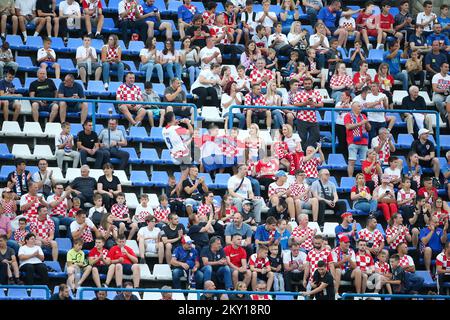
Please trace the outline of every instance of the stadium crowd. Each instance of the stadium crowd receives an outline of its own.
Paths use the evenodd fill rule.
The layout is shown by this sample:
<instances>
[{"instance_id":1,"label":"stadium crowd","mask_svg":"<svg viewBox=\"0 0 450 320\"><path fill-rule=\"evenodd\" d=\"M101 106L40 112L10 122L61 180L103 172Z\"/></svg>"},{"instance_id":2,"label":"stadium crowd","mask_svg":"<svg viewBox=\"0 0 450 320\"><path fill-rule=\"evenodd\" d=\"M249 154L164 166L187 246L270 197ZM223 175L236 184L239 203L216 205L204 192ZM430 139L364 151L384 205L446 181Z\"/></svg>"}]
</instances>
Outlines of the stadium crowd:
<instances>
[{"instance_id":1,"label":"stadium crowd","mask_svg":"<svg viewBox=\"0 0 450 320\"><path fill-rule=\"evenodd\" d=\"M96 287L142 287L141 268L148 263L147 252L171 268L172 288L195 288L231 290L227 295L202 294L201 299L272 300L271 295L236 295L231 291L295 291L318 300L340 299L342 292L424 293L424 277L415 271L424 269L442 294L450 283L450 246L447 237L450 214L449 151L444 164L439 160L433 137L432 115L424 113L404 113L397 117L386 114L397 109L430 110L421 93L429 94L447 129L450 125L450 21L447 4L434 13L431 0L423 3L424 11L413 16L407 0L399 1L396 15L391 14L391 1L365 2L362 9L353 10L340 0L287 0L271 5L270 0L263 0L257 12L253 0L225 2L221 13L216 2L207 2L203 12L189 0L178 6L176 24L163 20L154 0L125 0L118 2L116 21L119 33L107 35L102 29L105 19L102 0L66 0L59 2L47 0L1 0L0 97L4 121L20 119L22 100L1 100L18 95L13 81L20 68L7 40L7 29L27 42L27 24L32 22L35 36L43 36L43 47L36 51L37 78L27 88L31 101L32 121L42 121L41 111L49 112L48 123L59 121L62 129L53 142L57 165L65 173L64 161L69 157L81 173L67 185L56 182L46 159L39 159L37 173L28 172L26 160L15 158L15 170L8 174L0 202L0 284L48 284L47 260L59 261L58 237L70 238L72 246L64 260L67 281L51 299L66 299L91 278ZM134 213L127 205L122 183L113 170L128 170L130 155L125 149L132 127L162 127L162 136L172 161L167 188L158 194L159 206L151 207L148 193L138 193L139 204ZM326 165L317 111L331 98L335 107L349 110L336 113L337 151L345 157L347 176L356 178L347 198L337 191L333 168ZM101 81L105 93L111 88L112 75L121 84L114 88L118 111L130 126L122 131L117 118L110 117L106 128L96 134L85 102L46 100L51 98L86 99L89 81ZM66 73L58 88L55 83L64 73L51 43L59 36L67 43L73 37L83 39L73 56L78 74ZM175 107L169 103L186 103L192 99L200 111L206 106L215 107L225 122L225 131L213 123L204 131L194 123L194 110L191 106ZM413 138L406 158L396 150L393 131L401 117ZM122 59L124 48L139 40L145 43L139 52L139 70L133 73ZM213 192L202 174L230 173L225 192ZM68 113L78 111L83 130L72 133ZM374 77L368 72L371 51L382 55ZM326 222L339 220L333 232L335 240L324 236ZM138 299L133 293L118 293L116 300ZM92 44L93 39L106 41L99 54ZM97 179L90 176L90 169L103 169L104 174ZM402 88L406 95L396 103L395 88ZM358 228L355 217L365 216L364 228ZM128 239L138 242L137 252L127 245ZM304 11L309 24L307 29L299 20ZM230 111L239 126L227 123ZM273 136L269 144L261 125ZM159 83L166 87L160 94L154 89ZM140 104L140 102L167 102L163 105ZM96 299L105 299L105 292L98 292ZM180 39L179 48L174 41L176 32ZM265 106L277 106L281 109L260 109ZM131 276L131 282L124 282L124 276ZM136 79L145 78L143 87ZM119 158L116 168L110 163ZM179 220L188 217L186 226Z\"/></svg>"}]
</instances>

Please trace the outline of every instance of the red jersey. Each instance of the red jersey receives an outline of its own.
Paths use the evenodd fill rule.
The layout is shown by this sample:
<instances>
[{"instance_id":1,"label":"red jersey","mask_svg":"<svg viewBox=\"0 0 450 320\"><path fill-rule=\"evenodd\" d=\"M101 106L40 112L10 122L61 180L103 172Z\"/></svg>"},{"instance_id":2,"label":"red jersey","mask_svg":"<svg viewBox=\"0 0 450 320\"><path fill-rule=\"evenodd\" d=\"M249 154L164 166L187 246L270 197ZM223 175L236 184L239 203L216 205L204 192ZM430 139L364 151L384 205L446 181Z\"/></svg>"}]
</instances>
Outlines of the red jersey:
<instances>
[{"instance_id":1,"label":"red jersey","mask_svg":"<svg viewBox=\"0 0 450 320\"><path fill-rule=\"evenodd\" d=\"M132 264L132 262L128 257L126 254L122 253L122 251L121 249L117 244L110 249L108 256L111 260L116 260L122 257L124 259L122 263L123 264ZM135 253L133 251L130 247L126 246L124 246L125 250L131 255L134 257L136 257Z\"/></svg>"},{"instance_id":2,"label":"red jersey","mask_svg":"<svg viewBox=\"0 0 450 320\"><path fill-rule=\"evenodd\" d=\"M437 189L434 187L432 187L431 191L427 191L425 187L421 187L418 191L418 196L421 196L426 198L430 197L428 201L429 204L433 205L433 204L436 200L438 197Z\"/></svg>"},{"instance_id":3,"label":"red jersey","mask_svg":"<svg viewBox=\"0 0 450 320\"><path fill-rule=\"evenodd\" d=\"M393 29L394 22L395 22L394 18L392 14L388 13L388 15L386 15L380 14L379 17L380 22L379 27L384 30Z\"/></svg>"},{"instance_id":4,"label":"red jersey","mask_svg":"<svg viewBox=\"0 0 450 320\"><path fill-rule=\"evenodd\" d=\"M364 27L360 28L359 29L359 30L364 29L362 28L368 29L367 24L366 26L367 20L373 21L374 19L373 15L371 14L367 14L363 12L361 12L358 16L355 22L356 22L357 25L364 25Z\"/></svg>"},{"instance_id":5,"label":"red jersey","mask_svg":"<svg viewBox=\"0 0 450 320\"><path fill-rule=\"evenodd\" d=\"M263 259L264 258L259 258L257 257L257 253L253 254L252 254L249 260L249 264L250 266L254 266L254 268L261 269L265 268L270 267L270 262L268 258L267 257Z\"/></svg>"},{"instance_id":6,"label":"red jersey","mask_svg":"<svg viewBox=\"0 0 450 320\"><path fill-rule=\"evenodd\" d=\"M96 259L100 257L101 254L95 246L94 248L89 251L88 257ZM104 257L108 257L108 253L109 253L107 249L105 248L103 248L102 251L102 253ZM104 262L100 260L94 265L97 266L102 266L106 264Z\"/></svg>"},{"instance_id":7,"label":"red jersey","mask_svg":"<svg viewBox=\"0 0 450 320\"><path fill-rule=\"evenodd\" d=\"M247 254L245 249L239 246L236 250L232 245L229 245L224 248L225 255L230 258L230 262L237 267L241 267L242 265L242 259L247 259Z\"/></svg>"},{"instance_id":8,"label":"red jersey","mask_svg":"<svg viewBox=\"0 0 450 320\"><path fill-rule=\"evenodd\" d=\"M257 177L274 178L275 173L278 171L279 167L278 161L274 159L273 159L266 163L265 163L261 161L258 161L255 166L255 170L257 175Z\"/></svg>"},{"instance_id":9,"label":"red jersey","mask_svg":"<svg viewBox=\"0 0 450 320\"><path fill-rule=\"evenodd\" d=\"M351 129L346 129L346 137L348 145L352 144L359 145L368 145L368 139L369 137L364 125ZM344 125L351 124L356 124L364 120L367 120L367 116L363 114L356 115L350 112L345 115L344 120Z\"/></svg>"}]
</instances>

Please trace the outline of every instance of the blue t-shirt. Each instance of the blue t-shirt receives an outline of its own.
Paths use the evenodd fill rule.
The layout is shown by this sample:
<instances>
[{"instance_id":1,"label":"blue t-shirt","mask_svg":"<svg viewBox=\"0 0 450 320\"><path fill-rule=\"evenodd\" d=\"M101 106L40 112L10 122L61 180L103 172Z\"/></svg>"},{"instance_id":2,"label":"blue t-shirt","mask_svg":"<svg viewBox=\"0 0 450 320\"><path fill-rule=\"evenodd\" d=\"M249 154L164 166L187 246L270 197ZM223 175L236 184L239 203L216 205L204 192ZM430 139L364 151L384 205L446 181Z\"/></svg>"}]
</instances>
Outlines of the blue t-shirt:
<instances>
[{"instance_id":1,"label":"blue t-shirt","mask_svg":"<svg viewBox=\"0 0 450 320\"><path fill-rule=\"evenodd\" d=\"M195 6L195 13L193 14L185 5L181 5L178 9L178 19L180 19L181 18L184 22L189 23L192 21L194 15L199 13L197 8Z\"/></svg>"},{"instance_id":2,"label":"blue t-shirt","mask_svg":"<svg viewBox=\"0 0 450 320\"><path fill-rule=\"evenodd\" d=\"M220 249L216 252L215 253L211 251L210 246L209 246L202 248L200 256L203 258L203 257L207 258L209 262L212 262L219 261L224 258L226 258L226 255L222 247L221 249ZM222 265L214 265L216 266L212 266L213 271L217 271L221 266Z\"/></svg>"},{"instance_id":3,"label":"blue t-shirt","mask_svg":"<svg viewBox=\"0 0 450 320\"><path fill-rule=\"evenodd\" d=\"M191 269L195 266L195 261L199 261L199 257L198 252L195 248L191 248L190 250L186 250L181 246L177 246L174 250L172 257L176 258L176 260L180 262L187 263Z\"/></svg>"},{"instance_id":4,"label":"blue t-shirt","mask_svg":"<svg viewBox=\"0 0 450 320\"><path fill-rule=\"evenodd\" d=\"M268 230L266 230L265 224L257 227L255 234L255 240L263 241L264 242L269 241L270 233Z\"/></svg>"},{"instance_id":5,"label":"blue t-shirt","mask_svg":"<svg viewBox=\"0 0 450 320\"><path fill-rule=\"evenodd\" d=\"M286 19L285 21L281 21L282 25L282 27L291 26L291 25L294 21L294 18L295 10L289 10L285 13L287 13Z\"/></svg>"},{"instance_id":6,"label":"blue t-shirt","mask_svg":"<svg viewBox=\"0 0 450 320\"><path fill-rule=\"evenodd\" d=\"M148 5L146 1L142 1L141 5L143 9L143 14L145 15L150 13L155 12L155 8L157 13L158 9L156 6L152 5ZM157 17L155 16L150 16L146 18L145 17L145 21L151 21L155 23L155 25L158 21Z\"/></svg>"},{"instance_id":7,"label":"blue t-shirt","mask_svg":"<svg viewBox=\"0 0 450 320\"><path fill-rule=\"evenodd\" d=\"M330 11L329 7L324 7L322 8L321 8L317 16L318 19L322 20L327 28L330 28L335 29L337 25L337 20L338 22L340 18L342 13L341 11L333 12Z\"/></svg>"},{"instance_id":8,"label":"blue t-shirt","mask_svg":"<svg viewBox=\"0 0 450 320\"><path fill-rule=\"evenodd\" d=\"M79 98L85 98L83 87L78 83L76 82L75 81L72 87L66 87L62 81L58 89L58 94L63 94L64 97L71 97L75 94L77 94Z\"/></svg>"},{"instance_id":9,"label":"blue t-shirt","mask_svg":"<svg viewBox=\"0 0 450 320\"><path fill-rule=\"evenodd\" d=\"M424 46L426 43L425 39L423 35L419 36L415 35L417 34L412 34L409 38L409 42L412 43L413 43L417 46Z\"/></svg>"},{"instance_id":10,"label":"blue t-shirt","mask_svg":"<svg viewBox=\"0 0 450 320\"><path fill-rule=\"evenodd\" d=\"M383 55L383 59L388 65L390 70L390 74L394 75L401 72L400 61L401 53L398 51L396 56L392 59L388 59L387 57L392 54L391 53L390 51L386 51Z\"/></svg>"},{"instance_id":11,"label":"blue t-shirt","mask_svg":"<svg viewBox=\"0 0 450 320\"><path fill-rule=\"evenodd\" d=\"M243 223L241 228L239 229L236 227L234 223L229 223L225 229L225 236L231 236L234 234L239 234L241 235L243 239L250 238L252 237L253 233L252 229L251 228L247 223Z\"/></svg>"},{"instance_id":12,"label":"blue t-shirt","mask_svg":"<svg viewBox=\"0 0 450 320\"><path fill-rule=\"evenodd\" d=\"M436 40L440 42L443 41L443 42L446 46L450 45L450 42L448 37L444 34L437 34L439 35L432 33L434 34L430 34L427 38L427 43L430 47L435 40Z\"/></svg>"},{"instance_id":13,"label":"blue t-shirt","mask_svg":"<svg viewBox=\"0 0 450 320\"><path fill-rule=\"evenodd\" d=\"M426 54L425 59L425 64L429 64L431 68L435 71L439 73L440 71L440 66L443 64L441 63L447 62L447 58L445 54L441 52L437 55L436 55L431 52L430 52Z\"/></svg>"},{"instance_id":14,"label":"blue t-shirt","mask_svg":"<svg viewBox=\"0 0 450 320\"><path fill-rule=\"evenodd\" d=\"M10 82L6 81L6 79L2 79L0 82L0 91L4 91L6 93L4 94L9 93L10 88L11 89L15 89L15 86L12 81Z\"/></svg>"},{"instance_id":15,"label":"blue t-shirt","mask_svg":"<svg viewBox=\"0 0 450 320\"><path fill-rule=\"evenodd\" d=\"M289 249L288 241L291 235L289 231L287 229L282 233L284 234L280 234L278 230L276 230L274 238L275 238L275 240L281 239L279 243L281 247L281 250L285 250Z\"/></svg>"},{"instance_id":16,"label":"blue t-shirt","mask_svg":"<svg viewBox=\"0 0 450 320\"><path fill-rule=\"evenodd\" d=\"M442 18L440 15L437 19L440 24L441 24L443 29L448 25L450 24L450 17L448 17ZM450 31L450 30L445 30L443 31L449 33Z\"/></svg>"},{"instance_id":17,"label":"blue t-shirt","mask_svg":"<svg viewBox=\"0 0 450 320\"><path fill-rule=\"evenodd\" d=\"M346 228L344 228L340 223L339 225L335 227L335 232L336 236L335 240L336 246L339 246L339 235L342 233L348 233L352 231L352 224L351 224ZM349 236L351 248L355 248L355 242L356 244L355 237L353 236Z\"/></svg>"},{"instance_id":18,"label":"blue t-shirt","mask_svg":"<svg viewBox=\"0 0 450 320\"><path fill-rule=\"evenodd\" d=\"M427 245L422 244L422 239L428 235L431 231L428 227L421 229L419 236L420 241L421 241L420 245L423 247L429 247L431 248L433 252L441 252L442 250L441 235L442 237L443 232L442 228L435 228L435 231L431 237Z\"/></svg>"}]
</instances>

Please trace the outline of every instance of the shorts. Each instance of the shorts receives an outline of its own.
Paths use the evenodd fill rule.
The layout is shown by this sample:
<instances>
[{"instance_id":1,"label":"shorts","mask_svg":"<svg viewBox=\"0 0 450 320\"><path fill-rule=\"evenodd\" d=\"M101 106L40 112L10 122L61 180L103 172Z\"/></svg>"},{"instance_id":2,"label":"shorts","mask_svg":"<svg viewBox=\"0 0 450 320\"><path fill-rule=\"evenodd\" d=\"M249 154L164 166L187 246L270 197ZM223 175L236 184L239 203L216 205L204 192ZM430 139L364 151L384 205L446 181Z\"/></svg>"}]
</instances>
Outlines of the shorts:
<instances>
[{"instance_id":1,"label":"shorts","mask_svg":"<svg viewBox=\"0 0 450 320\"><path fill-rule=\"evenodd\" d=\"M18 100L9 100L8 103L8 109L11 111L15 111L15 105L18 104L20 105L20 101Z\"/></svg>"},{"instance_id":2,"label":"shorts","mask_svg":"<svg viewBox=\"0 0 450 320\"><path fill-rule=\"evenodd\" d=\"M132 264L122 264L123 272L124 275L132 275L133 271L132 270Z\"/></svg>"},{"instance_id":3,"label":"shorts","mask_svg":"<svg viewBox=\"0 0 450 320\"><path fill-rule=\"evenodd\" d=\"M49 102L45 105L40 101L33 101L32 103L38 102L40 111L49 112L50 112L53 105L57 105L57 103L55 102Z\"/></svg>"},{"instance_id":4,"label":"shorts","mask_svg":"<svg viewBox=\"0 0 450 320\"><path fill-rule=\"evenodd\" d=\"M257 280L262 280L266 282L268 281L268 278L267 273L263 274L261 273L257 273Z\"/></svg>"},{"instance_id":5,"label":"shorts","mask_svg":"<svg viewBox=\"0 0 450 320\"><path fill-rule=\"evenodd\" d=\"M191 116L192 112L191 108L182 109L181 107L173 107L173 111L175 115L181 117L185 118L189 118Z\"/></svg>"},{"instance_id":6,"label":"shorts","mask_svg":"<svg viewBox=\"0 0 450 320\"><path fill-rule=\"evenodd\" d=\"M368 150L368 146L366 145L362 145L350 144L348 147L348 151L349 155L348 159L356 161L358 159L358 155L359 153L359 158L362 160L366 159L367 152Z\"/></svg>"},{"instance_id":7,"label":"shorts","mask_svg":"<svg viewBox=\"0 0 450 320\"><path fill-rule=\"evenodd\" d=\"M159 117L160 115L160 109L158 108L154 109L147 109L147 114L149 114L151 112L154 118L155 117Z\"/></svg>"},{"instance_id":8,"label":"shorts","mask_svg":"<svg viewBox=\"0 0 450 320\"><path fill-rule=\"evenodd\" d=\"M352 275L353 270L349 269L348 270L344 272L341 276L341 280L346 281L350 281L350 282L354 280L351 277L351 273Z\"/></svg>"},{"instance_id":9,"label":"shorts","mask_svg":"<svg viewBox=\"0 0 450 320\"><path fill-rule=\"evenodd\" d=\"M432 162L431 160L429 161L419 160L419 165L424 168L432 168L433 164L432 166Z\"/></svg>"},{"instance_id":10,"label":"shorts","mask_svg":"<svg viewBox=\"0 0 450 320\"><path fill-rule=\"evenodd\" d=\"M252 118L253 122L258 122L259 120L266 119L266 111L264 110L262 111L258 110L250 109L248 110L252 110Z\"/></svg>"},{"instance_id":11,"label":"shorts","mask_svg":"<svg viewBox=\"0 0 450 320\"><path fill-rule=\"evenodd\" d=\"M157 246L155 242L151 241L146 241L146 250L144 251L151 253L157 253Z\"/></svg>"},{"instance_id":12,"label":"shorts","mask_svg":"<svg viewBox=\"0 0 450 320\"><path fill-rule=\"evenodd\" d=\"M98 270L99 274L107 274L108 270L109 270L109 266L105 265L101 265L99 266L94 266L94 268L96 268Z\"/></svg>"},{"instance_id":13,"label":"shorts","mask_svg":"<svg viewBox=\"0 0 450 320\"><path fill-rule=\"evenodd\" d=\"M54 69L54 64L57 62L55 61L56 62L48 61L44 61L40 63L41 65L45 63L46 64L48 68Z\"/></svg>"},{"instance_id":14,"label":"shorts","mask_svg":"<svg viewBox=\"0 0 450 320\"><path fill-rule=\"evenodd\" d=\"M312 209L312 205L308 202L301 201L301 208L303 209L310 210Z\"/></svg>"},{"instance_id":15,"label":"shorts","mask_svg":"<svg viewBox=\"0 0 450 320\"><path fill-rule=\"evenodd\" d=\"M130 230L131 228L131 224L133 223L129 223L121 221L114 221L113 223L118 229L121 223L124 223L127 230Z\"/></svg>"},{"instance_id":16,"label":"shorts","mask_svg":"<svg viewBox=\"0 0 450 320\"><path fill-rule=\"evenodd\" d=\"M186 207L191 206L191 207L198 206L201 204L201 201L192 199L193 198L188 198L186 199L185 199L184 203Z\"/></svg>"},{"instance_id":17,"label":"shorts","mask_svg":"<svg viewBox=\"0 0 450 320\"><path fill-rule=\"evenodd\" d=\"M96 62L92 62L91 65L91 69L92 73L95 73L95 71L97 68L101 68L103 66L100 63ZM77 68L78 70L82 68L86 69L86 71L88 71L88 67L86 62L82 62L77 64Z\"/></svg>"},{"instance_id":18,"label":"shorts","mask_svg":"<svg viewBox=\"0 0 450 320\"><path fill-rule=\"evenodd\" d=\"M81 102L66 102L67 108L67 112L79 112L81 109Z\"/></svg>"},{"instance_id":19,"label":"shorts","mask_svg":"<svg viewBox=\"0 0 450 320\"><path fill-rule=\"evenodd\" d=\"M36 24L38 19L39 19L38 17L34 17L30 15L20 15L24 17L27 23Z\"/></svg>"},{"instance_id":20,"label":"shorts","mask_svg":"<svg viewBox=\"0 0 450 320\"><path fill-rule=\"evenodd\" d=\"M368 36L375 37L379 36L378 35L378 30L376 29L366 29L367 31Z\"/></svg>"},{"instance_id":21,"label":"shorts","mask_svg":"<svg viewBox=\"0 0 450 320\"><path fill-rule=\"evenodd\" d=\"M138 113L143 107L142 105L130 104L122 104L117 108L122 112L123 112L122 109L124 109L126 106L130 112L130 113L134 112Z\"/></svg>"}]
</instances>

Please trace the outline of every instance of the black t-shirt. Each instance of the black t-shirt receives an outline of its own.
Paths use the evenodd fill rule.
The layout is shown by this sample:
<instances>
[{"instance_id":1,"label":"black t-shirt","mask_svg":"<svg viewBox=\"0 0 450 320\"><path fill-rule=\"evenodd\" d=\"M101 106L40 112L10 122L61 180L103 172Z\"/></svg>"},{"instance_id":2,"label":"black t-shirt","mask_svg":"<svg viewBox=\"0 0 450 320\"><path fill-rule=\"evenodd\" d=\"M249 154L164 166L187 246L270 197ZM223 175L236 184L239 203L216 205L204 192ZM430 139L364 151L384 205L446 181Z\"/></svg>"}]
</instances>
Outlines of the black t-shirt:
<instances>
[{"instance_id":1,"label":"black t-shirt","mask_svg":"<svg viewBox=\"0 0 450 320\"><path fill-rule=\"evenodd\" d=\"M430 155L431 152L435 152L435 148L434 144L431 141L427 140L424 145L419 141L421 140L415 140L411 145L411 151L417 152L418 156L423 157L429 155Z\"/></svg>"},{"instance_id":2,"label":"black t-shirt","mask_svg":"<svg viewBox=\"0 0 450 320\"><path fill-rule=\"evenodd\" d=\"M272 257L269 253L268 258L270 262L270 266L274 268L276 268L280 265L284 266L283 265L283 261L281 257L281 255L277 255L276 257ZM278 272L283 272L283 266L280 271Z\"/></svg>"},{"instance_id":3,"label":"black t-shirt","mask_svg":"<svg viewBox=\"0 0 450 320\"><path fill-rule=\"evenodd\" d=\"M74 179L70 185L73 189L80 191L87 199L88 197L87 201L89 202L93 196L97 188L97 182L94 178L90 177L78 177Z\"/></svg>"},{"instance_id":4,"label":"black t-shirt","mask_svg":"<svg viewBox=\"0 0 450 320\"><path fill-rule=\"evenodd\" d=\"M101 176L100 176L98 180L98 183L101 183L103 187L103 190L107 191L110 190L117 191L118 185L122 184L120 182L120 181L117 176L112 175L112 182L108 181L105 175Z\"/></svg>"},{"instance_id":5,"label":"black t-shirt","mask_svg":"<svg viewBox=\"0 0 450 320\"><path fill-rule=\"evenodd\" d=\"M392 270L392 280L400 280L402 284L398 285L392 285L393 287L393 292L395 293L399 293L403 292L406 279L405 272L403 268L399 266L397 268Z\"/></svg>"},{"instance_id":6,"label":"black t-shirt","mask_svg":"<svg viewBox=\"0 0 450 320\"><path fill-rule=\"evenodd\" d=\"M275 208L277 207L271 207L268 212L267 216L272 216L276 218L277 220L284 219L288 219L289 217L287 209L281 212L280 212Z\"/></svg>"},{"instance_id":7,"label":"black t-shirt","mask_svg":"<svg viewBox=\"0 0 450 320\"><path fill-rule=\"evenodd\" d=\"M335 300L334 281L332 276L330 272L328 270L324 276L321 276L318 270L317 269L314 273L313 278L313 282L319 287L321 283L325 283L328 285L327 286L323 291L316 294L315 295L316 300Z\"/></svg>"},{"instance_id":8,"label":"black t-shirt","mask_svg":"<svg viewBox=\"0 0 450 320\"><path fill-rule=\"evenodd\" d=\"M69 98L73 97L74 94L77 94L79 98L83 99L85 96L83 88L80 83L74 82L73 86L71 87L65 86L62 82L58 89L58 94L63 94L64 97L69 97Z\"/></svg>"},{"instance_id":9,"label":"black t-shirt","mask_svg":"<svg viewBox=\"0 0 450 320\"><path fill-rule=\"evenodd\" d=\"M98 143L98 137L97 133L93 131L88 135L86 134L84 130L78 133L78 136L77 141L81 142L81 145L89 149L93 149L95 145L95 143Z\"/></svg>"},{"instance_id":10,"label":"black t-shirt","mask_svg":"<svg viewBox=\"0 0 450 320\"><path fill-rule=\"evenodd\" d=\"M418 96L414 101L411 99L409 95L407 96L405 96L402 100L402 109L421 110L426 110L427 108L426 102L422 96Z\"/></svg>"},{"instance_id":11,"label":"black t-shirt","mask_svg":"<svg viewBox=\"0 0 450 320\"><path fill-rule=\"evenodd\" d=\"M199 46L200 48L205 47L206 47L206 37L199 37L201 38L192 39L192 46ZM199 27L197 26L191 26L186 29L186 36L191 36L189 37L193 38L195 34L195 31L197 31ZM203 31L209 34L210 33L208 27L207 27L203 25L199 28L201 28L201 31Z\"/></svg>"},{"instance_id":12,"label":"black t-shirt","mask_svg":"<svg viewBox=\"0 0 450 320\"><path fill-rule=\"evenodd\" d=\"M57 89L52 79L47 79L42 82L41 82L37 80L33 81L30 85L29 92L35 92L35 97L55 97L55 92L56 94Z\"/></svg>"},{"instance_id":13,"label":"black t-shirt","mask_svg":"<svg viewBox=\"0 0 450 320\"><path fill-rule=\"evenodd\" d=\"M190 194L186 193L185 188L186 187L193 187L193 186L195 183L195 181L194 181L189 178L188 178L184 180L182 184L182 189L181 197L185 199L187 198L191 198L195 200L201 200L201 198L204 192L201 184L198 184L198 186L196 190L195 190Z\"/></svg>"},{"instance_id":14,"label":"black t-shirt","mask_svg":"<svg viewBox=\"0 0 450 320\"><path fill-rule=\"evenodd\" d=\"M209 237L208 232L200 232L201 229L207 225L207 223L205 222L200 222L199 224L191 226L188 231L188 234L194 242L198 250L200 250L205 246L207 246L209 241Z\"/></svg>"},{"instance_id":15,"label":"black t-shirt","mask_svg":"<svg viewBox=\"0 0 450 320\"><path fill-rule=\"evenodd\" d=\"M220 261L221 259L226 258L226 255L222 247L221 249L220 249L216 252L212 252L209 246L202 248L200 256L201 258L206 257L210 263L211 262ZM212 266L213 271L217 271L221 266L217 265L216 266ZM202 260L202 266L203 264L203 258Z\"/></svg>"},{"instance_id":16,"label":"black t-shirt","mask_svg":"<svg viewBox=\"0 0 450 320\"><path fill-rule=\"evenodd\" d=\"M6 259L7 261L11 261L12 260L12 256L15 256L15 252L13 248L7 247L5 252L3 255L0 249L0 261L2 261Z\"/></svg>"},{"instance_id":17,"label":"black t-shirt","mask_svg":"<svg viewBox=\"0 0 450 320\"><path fill-rule=\"evenodd\" d=\"M165 237L169 240L177 238L179 230L183 230L183 234L186 234L186 231L183 225L179 223L176 227L175 230L171 229L169 225L165 225L162 229L161 234L161 238ZM181 242L179 239L177 242L173 243L172 244L173 247L175 247L181 244Z\"/></svg>"},{"instance_id":18,"label":"black t-shirt","mask_svg":"<svg viewBox=\"0 0 450 320\"><path fill-rule=\"evenodd\" d=\"M52 0L40 0L36 2L36 11L40 10L44 13L52 13Z\"/></svg>"},{"instance_id":19,"label":"black t-shirt","mask_svg":"<svg viewBox=\"0 0 450 320\"><path fill-rule=\"evenodd\" d=\"M229 300L240 300L244 301L251 300L250 296L247 294L241 295L243 296L235 294L230 294L229 296Z\"/></svg>"},{"instance_id":20,"label":"black t-shirt","mask_svg":"<svg viewBox=\"0 0 450 320\"><path fill-rule=\"evenodd\" d=\"M69 296L68 298L61 299L61 296L60 298L59 293L56 293L52 295L51 296L49 300L58 300L62 301L67 300L71 300L73 299Z\"/></svg>"},{"instance_id":21,"label":"black t-shirt","mask_svg":"<svg viewBox=\"0 0 450 320\"><path fill-rule=\"evenodd\" d=\"M208 297L203 294L203 295L200 296L200 300L220 300L221 296L220 294L215 294L209 297Z\"/></svg>"},{"instance_id":22,"label":"black t-shirt","mask_svg":"<svg viewBox=\"0 0 450 320\"><path fill-rule=\"evenodd\" d=\"M24 174L19 177L16 171L14 171L8 174L7 179L8 182L12 182L12 178L16 176L18 183L21 190L17 190L17 185L14 185L13 190L13 192L19 195L20 196L25 194L28 193L28 182L27 178L30 172L28 170L24 170Z\"/></svg>"}]
</instances>

